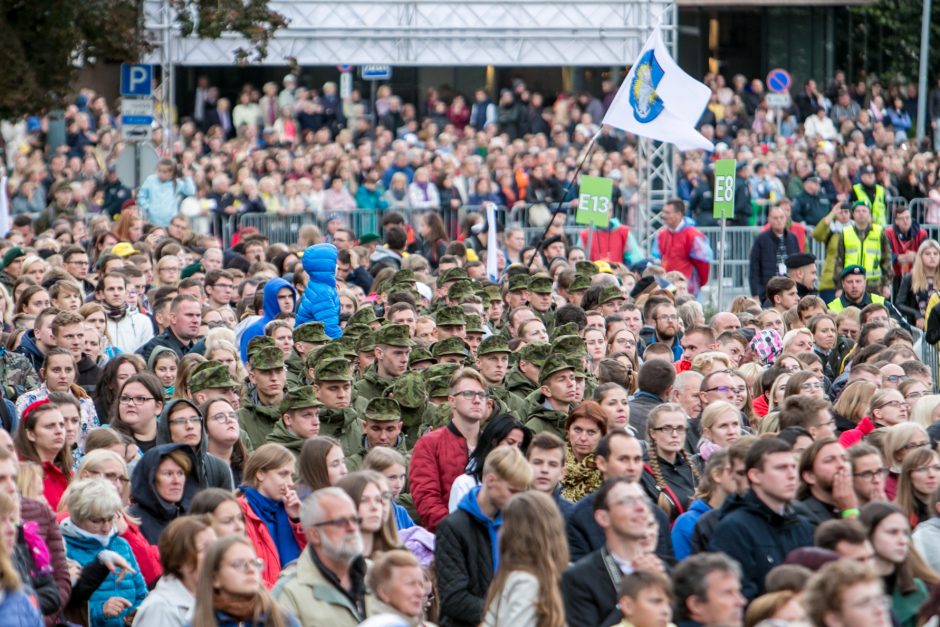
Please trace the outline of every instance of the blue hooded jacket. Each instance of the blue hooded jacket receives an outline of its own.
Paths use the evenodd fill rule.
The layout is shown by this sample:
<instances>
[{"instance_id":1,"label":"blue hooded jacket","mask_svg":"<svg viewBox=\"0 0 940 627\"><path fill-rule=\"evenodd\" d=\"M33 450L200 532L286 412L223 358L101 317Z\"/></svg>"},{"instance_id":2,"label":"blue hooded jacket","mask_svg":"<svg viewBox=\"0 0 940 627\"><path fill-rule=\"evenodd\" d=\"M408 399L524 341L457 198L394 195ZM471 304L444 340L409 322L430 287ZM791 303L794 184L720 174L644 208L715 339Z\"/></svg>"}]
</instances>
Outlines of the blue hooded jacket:
<instances>
[{"instance_id":1,"label":"blue hooded jacket","mask_svg":"<svg viewBox=\"0 0 940 627\"><path fill-rule=\"evenodd\" d=\"M680 561L691 555L691 542L694 529L697 522L703 515L713 509L705 499L696 499L690 505L688 511L677 517L673 525L671 532L674 553L677 561Z\"/></svg>"},{"instance_id":2,"label":"blue hooded jacket","mask_svg":"<svg viewBox=\"0 0 940 627\"><path fill-rule=\"evenodd\" d=\"M471 516L485 525L489 534L492 556L493 572L497 572L499 560L499 543L498 539L499 531L503 522L503 514L500 512L495 519L490 519L480 508L477 498L482 486L475 486L463 498L458 505L458 509L465 511Z\"/></svg>"},{"instance_id":3,"label":"blue hooded jacket","mask_svg":"<svg viewBox=\"0 0 940 627\"><path fill-rule=\"evenodd\" d=\"M290 283L280 278L273 278L264 285L263 300L263 314L260 320L256 321L247 328L241 336L240 349L242 361L247 363L248 359L247 350L249 340L256 336L264 335L264 328L267 323L275 319L281 312L277 297L278 292L284 288L290 289L294 301L294 305L296 309L296 292Z\"/></svg>"},{"instance_id":4,"label":"blue hooded jacket","mask_svg":"<svg viewBox=\"0 0 940 627\"><path fill-rule=\"evenodd\" d=\"M322 243L308 247L304 252L302 258L302 265L309 278L295 321L295 327L310 321L318 321L323 323L325 332L332 340L342 336L342 331L339 325L340 304L335 279L338 251L334 244Z\"/></svg>"}]
</instances>

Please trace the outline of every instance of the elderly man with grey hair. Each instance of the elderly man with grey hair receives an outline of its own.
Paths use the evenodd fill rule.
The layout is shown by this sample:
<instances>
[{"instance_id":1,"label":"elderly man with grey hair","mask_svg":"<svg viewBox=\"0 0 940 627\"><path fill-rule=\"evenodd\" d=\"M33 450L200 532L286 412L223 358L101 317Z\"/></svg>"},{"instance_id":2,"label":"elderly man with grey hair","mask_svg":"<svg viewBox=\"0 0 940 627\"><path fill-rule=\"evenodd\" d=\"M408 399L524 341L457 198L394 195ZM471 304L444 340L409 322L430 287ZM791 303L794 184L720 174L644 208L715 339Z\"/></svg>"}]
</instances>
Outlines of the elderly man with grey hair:
<instances>
[{"instance_id":1,"label":"elderly man with grey hair","mask_svg":"<svg viewBox=\"0 0 940 627\"><path fill-rule=\"evenodd\" d=\"M366 589L365 578L367 567L363 552L363 543L359 528L360 522L357 507L345 491L335 487L327 487L314 492L304 502L301 509L301 522L307 542L307 547L298 559L295 571L281 579L276 592L278 602L298 618L302 626L329 625L337 627L355 627L367 617L367 598L370 604L372 600Z\"/></svg>"}]
</instances>

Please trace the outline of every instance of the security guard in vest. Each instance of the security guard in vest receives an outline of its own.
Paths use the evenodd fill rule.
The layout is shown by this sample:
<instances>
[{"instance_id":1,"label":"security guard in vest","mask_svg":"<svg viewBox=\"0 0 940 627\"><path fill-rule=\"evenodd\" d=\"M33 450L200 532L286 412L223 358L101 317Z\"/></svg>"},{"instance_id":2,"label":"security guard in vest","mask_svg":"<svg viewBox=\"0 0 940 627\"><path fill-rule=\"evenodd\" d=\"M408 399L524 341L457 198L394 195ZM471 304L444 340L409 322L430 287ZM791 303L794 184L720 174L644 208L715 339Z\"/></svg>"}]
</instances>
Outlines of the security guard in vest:
<instances>
[{"instance_id":1,"label":"security guard in vest","mask_svg":"<svg viewBox=\"0 0 940 627\"><path fill-rule=\"evenodd\" d=\"M840 279L841 295L827 305L833 313L841 313L846 307L853 306L860 310L870 304L885 304L885 298L877 294L870 293L866 288L866 272L860 265L849 265L842 271Z\"/></svg>"},{"instance_id":2,"label":"security guard in vest","mask_svg":"<svg viewBox=\"0 0 940 627\"><path fill-rule=\"evenodd\" d=\"M844 268L855 265L861 266L867 278L868 291L889 298L893 275L892 254L890 242L881 225L872 224L871 211L869 205L862 201L856 201L852 207L852 217L853 223L845 227L839 240L834 263L833 281L837 284L841 280Z\"/></svg>"},{"instance_id":3,"label":"security guard in vest","mask_svg":"<svg viewBox=\"0 0 940 627\"><path fill-rule=\"evenodd\" d=\"M852 186L852 201L864 201L872 210L872 219L874 223L884 227L887 223L886 189L876 182L876 172L874 166L868 165L862 168L860 175L860 182Z\"/></svg>"}]
</instances>

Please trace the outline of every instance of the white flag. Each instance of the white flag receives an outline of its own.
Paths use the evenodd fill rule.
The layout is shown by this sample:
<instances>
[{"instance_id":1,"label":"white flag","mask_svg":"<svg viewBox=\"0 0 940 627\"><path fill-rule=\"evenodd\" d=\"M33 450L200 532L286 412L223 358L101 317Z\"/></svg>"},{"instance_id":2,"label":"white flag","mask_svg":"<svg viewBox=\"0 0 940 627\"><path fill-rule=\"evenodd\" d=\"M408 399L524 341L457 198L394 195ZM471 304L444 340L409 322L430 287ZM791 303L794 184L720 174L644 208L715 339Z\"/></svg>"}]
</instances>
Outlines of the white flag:
<instances>
[{"instance_id":1,"label":"white flag","mask_svg":"<svg viewBox=\"0 0 940 627\"><path fill-rule=\"evenodd\" d=\"M604 118L603 123L637 135L673 144L681 150L705 149L710 151L714 149L713 144L696 130L695 126L708 103L711 92L707 86L686 74L670 56L663 42L658 25L652 33L612 102Z\"/></svg>"},{"instance_id":2,"label":"white flag","mask_svg":"<svg viewBox=\"0 0 940 627\"><path fill-rule=\"evenodd\" d=\"M488 202L485 207L486 211L486 222L488 227L487 242L487 256L486 271L489 278L493 282L498 284L498 245L496 215L496 206L493 202Z\"/></svg>"},{"instance_id":3,"label":"white flag","mask_svg":"<svg viewBox=\"0 0 940 627\"><path fill-rule=\"evenodd\" d=\"M0 233L5 234L9 231L12 225L10 217L9 200L7 193L7 187L8 179L5 174L0 180Z\"/></svg>"}]
</instances>

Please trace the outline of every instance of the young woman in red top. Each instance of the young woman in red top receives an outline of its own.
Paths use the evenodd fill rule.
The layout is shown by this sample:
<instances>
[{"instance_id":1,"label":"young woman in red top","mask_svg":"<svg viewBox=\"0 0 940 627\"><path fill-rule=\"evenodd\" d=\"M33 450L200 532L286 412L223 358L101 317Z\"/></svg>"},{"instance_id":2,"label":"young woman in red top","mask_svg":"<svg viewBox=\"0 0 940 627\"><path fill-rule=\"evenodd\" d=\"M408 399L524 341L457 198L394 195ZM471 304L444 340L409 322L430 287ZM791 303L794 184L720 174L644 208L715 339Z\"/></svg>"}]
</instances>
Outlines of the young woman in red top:
<instances>
[{"instance_id":1,"label":"young woman in red top","mask_svg":"<svg viewBox=\"0 0 940 627\"><path fill-rule=\"evenodd\" d=\"M65 417L47 398L28 405L23 412L14 440L17 452L21 460L33 462L41 465L43 469L43 495L53 511L58 508L59 502L71 479L73 460L66 442Z\"/></svg>"}]
</instances>

